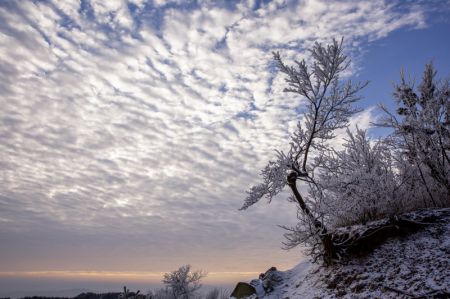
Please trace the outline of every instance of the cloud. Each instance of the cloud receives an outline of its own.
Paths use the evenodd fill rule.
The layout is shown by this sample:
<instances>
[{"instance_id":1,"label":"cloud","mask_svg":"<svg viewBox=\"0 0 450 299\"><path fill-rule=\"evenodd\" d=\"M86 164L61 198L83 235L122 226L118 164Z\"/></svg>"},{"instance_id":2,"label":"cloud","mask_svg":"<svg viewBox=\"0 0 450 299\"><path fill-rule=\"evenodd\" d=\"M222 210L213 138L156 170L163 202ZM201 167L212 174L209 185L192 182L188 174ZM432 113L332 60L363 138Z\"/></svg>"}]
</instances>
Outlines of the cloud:
<instances>
[{"instance_id":1,"label":"cloud","mask_svg":"<svg viewBox=\"0 0 450 299\"><path fill-rule=\"evenodd\" d=\"M304 56L304 50L316 40L325 41L335 36L345 36L351 53L357 53L364 42L378 39L401 27L416 28L425 26L425 17L419 5L397 11L396 6L380 1L275 1L255 7L251 1L226 7L209 2L187 4L161 1L150 2L122 1L6 1L0 4L0 74L1 78L0 145L0 227L2 263L9 270L41 270L45 267L57 268L59 263L68 268L92 264L112 271L131 266L136 270L167 271L184 262L201 263L214 272L228 262L227 271L240 271L270 263L265 257L279 248L280 232L274 225L295 221L291 205L278 200L267 210L264 205L246 213L237 212L246 189L255 182L260 169L272 155L274 149L283 147L298 117L295 110L302 100L282 93L283 77L272 70L271 51L279 49L287 60ZM52 250L44 251L57 243L59 248L71 253L73 262ZM64 246L66 235L78 241ZM20 253L20 257L14 258L17 246L25 246ZM72 247L80 244L87 247L79 253ZM288 255L277 251L286 263ZM36 262L40 255L45 256L44 263Z\"/></svg>"}]
</instances>

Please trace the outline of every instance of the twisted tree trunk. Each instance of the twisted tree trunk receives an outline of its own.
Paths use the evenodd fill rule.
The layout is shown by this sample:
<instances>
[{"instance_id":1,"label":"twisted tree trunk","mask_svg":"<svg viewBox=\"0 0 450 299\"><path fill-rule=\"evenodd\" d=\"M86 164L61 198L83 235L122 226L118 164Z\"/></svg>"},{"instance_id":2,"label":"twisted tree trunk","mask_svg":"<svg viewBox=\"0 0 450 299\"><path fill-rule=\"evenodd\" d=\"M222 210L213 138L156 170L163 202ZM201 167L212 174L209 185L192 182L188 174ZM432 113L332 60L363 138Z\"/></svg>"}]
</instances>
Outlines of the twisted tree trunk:
<instances>
[{"instance_id":1,"label":"twisted tree trunk","mask_svg":"<svg viewBox=\"0 0 450 299\"><path fill-rule=\"evenodd\" d=\"M298 177L297 173L293 171L288 175L287 179L288 185L291 189L299 205L302 210L311 220L315 228L320 232L319 236L321 240L324 251L323 254L324 262L327 264L331 263L333 259L337 259L337 252L331 235L328 231L324 224L318 219L314 216L306 204L303 198L299 192L296 183Z\"/></svg>"}]
</instances>

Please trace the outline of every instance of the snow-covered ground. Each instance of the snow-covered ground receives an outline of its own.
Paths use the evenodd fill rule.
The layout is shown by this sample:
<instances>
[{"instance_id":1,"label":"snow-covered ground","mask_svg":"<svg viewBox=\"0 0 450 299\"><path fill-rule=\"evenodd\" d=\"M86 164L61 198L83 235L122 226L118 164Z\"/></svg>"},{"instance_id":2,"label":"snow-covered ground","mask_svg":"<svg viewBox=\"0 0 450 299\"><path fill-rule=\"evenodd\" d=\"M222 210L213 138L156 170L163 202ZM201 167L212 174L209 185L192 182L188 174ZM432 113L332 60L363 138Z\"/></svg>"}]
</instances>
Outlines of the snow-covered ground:
<instances>
[{"instance_id":1,"label":"snow-covered ground","mask_svg":"<svg viewBox=\"0 0 450 299\"><path fill-rule=\"evenodd\" d=\"M433 214L440 215L441 222L429 225L424 229L414 234L400 238L394 238L387 241L372 252L364 257L352 259L344 265L336 265L325 268L307 261L302 262L292 269L281 273L283 280L270 294L265 295L263 299L328 298L449 298L444 295L438 297L439 291L450 293L450 209L443 209L435 211L427 211L420 213L428 215ZM425 297L432 294L436 297Z\"/></svg>"}]
</instances>

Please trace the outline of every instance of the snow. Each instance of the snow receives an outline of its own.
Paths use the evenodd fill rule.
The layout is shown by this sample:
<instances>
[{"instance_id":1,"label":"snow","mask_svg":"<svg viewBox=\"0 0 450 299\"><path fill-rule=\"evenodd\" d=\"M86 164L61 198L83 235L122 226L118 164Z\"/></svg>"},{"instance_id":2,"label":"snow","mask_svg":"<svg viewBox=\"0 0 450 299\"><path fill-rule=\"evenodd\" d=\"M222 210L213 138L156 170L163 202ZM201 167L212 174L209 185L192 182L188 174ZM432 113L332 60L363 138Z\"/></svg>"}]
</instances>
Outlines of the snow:
<instances>
[{"instance_id":1,"label":"snow","mask_svg":"<svg viewBox=\"0 0 450 299\"><path fill-rule=\"evenodd\" d=\"M435 291L444 291L450 293L450 209L439 209L441 210L415 212L410 214L410 219L420 219L424 217L435 216L439 217L440 222L430 225L418 232L405 237L390 239L366 256L352 259L345 264L324 267L304 260L292 269L281 273L283 280L281 284L275 287L274 291L258 298L263 299L326 298L408 298L424 296ZM359 225L353 229L359 230L364 229Z\"/></svg>"}]
</instances>

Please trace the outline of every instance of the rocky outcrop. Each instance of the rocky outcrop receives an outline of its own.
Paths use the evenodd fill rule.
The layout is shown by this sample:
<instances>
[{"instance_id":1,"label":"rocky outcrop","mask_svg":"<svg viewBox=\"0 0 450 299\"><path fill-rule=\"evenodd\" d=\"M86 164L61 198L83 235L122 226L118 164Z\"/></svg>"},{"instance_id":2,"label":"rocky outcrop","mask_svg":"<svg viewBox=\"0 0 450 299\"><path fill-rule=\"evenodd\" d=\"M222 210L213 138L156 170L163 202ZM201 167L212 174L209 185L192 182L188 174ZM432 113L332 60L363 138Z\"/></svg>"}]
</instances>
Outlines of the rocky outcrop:
<instances>
[{"instance_id":1,"label":"rocky outcrop","mask_svg":"<svg viewBox=\"0 0 450 299\"><path fill-rule=\"evenodd\" d=\"M234 298L238 299L243 298L256 294L256 291L254 287L248 283L244 282L239 282L236 286L231 295L232 298Z\"/></svg>"}]
</instances>

